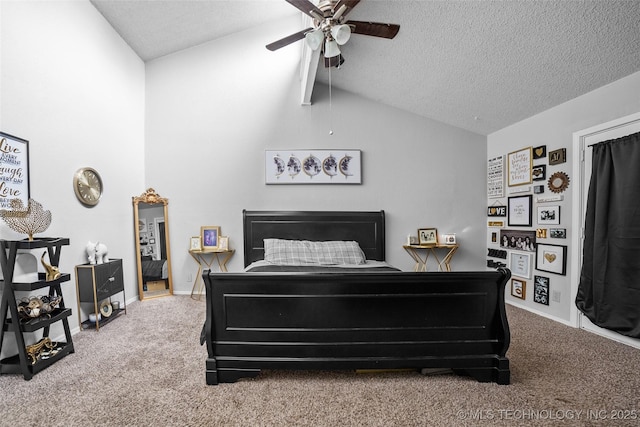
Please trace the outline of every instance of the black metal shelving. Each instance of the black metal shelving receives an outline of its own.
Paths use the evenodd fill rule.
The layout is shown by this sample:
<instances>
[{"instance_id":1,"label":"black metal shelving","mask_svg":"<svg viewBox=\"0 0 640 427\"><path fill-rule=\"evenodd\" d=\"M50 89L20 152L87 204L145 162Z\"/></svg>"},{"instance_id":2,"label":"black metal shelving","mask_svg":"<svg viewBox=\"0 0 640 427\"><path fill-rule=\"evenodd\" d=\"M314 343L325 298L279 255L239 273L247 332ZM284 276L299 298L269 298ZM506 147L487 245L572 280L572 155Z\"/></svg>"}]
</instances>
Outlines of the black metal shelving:
<instances>
[{"instance_id":1,"label":"black metal shelving","mask_svg":"<svg viewBox=\"0 0 640 427\"><path fill-rule=\"evenodd\" d=\"M61 274L59 278L47 282L45 274L39 272L37 281L31 282L13 282L16 258L19 250L32 250L45 248L48 252L50 265L59 266L61 246L69 245L69 238L41 238L30 241L26 240L14 241L0 240L0 265L5 280L0 281L2 285L2 299L0 309L0 318L3 322L3 326L0 332L0 349L2 349L5 333L13 333L16 339L18 354L0 360L0 373L22 374L25 380L29 380L37 373L48 367L65 356L74 352L74 348L68 321L68 317L72 314L71 309L65 307L63 297L56 309L47 315L25 321L19 317L16 292L29 292L40 289L48 288L48 293L50 297L62 296L61 284L70 280L70 274ZM38 358L34 363L28 356L25 343L24 334L43 330L42 338L49 338L51 324L62 322L65 334L66 342L56 342L49 358Z\"/></svg>"}]
</instances>

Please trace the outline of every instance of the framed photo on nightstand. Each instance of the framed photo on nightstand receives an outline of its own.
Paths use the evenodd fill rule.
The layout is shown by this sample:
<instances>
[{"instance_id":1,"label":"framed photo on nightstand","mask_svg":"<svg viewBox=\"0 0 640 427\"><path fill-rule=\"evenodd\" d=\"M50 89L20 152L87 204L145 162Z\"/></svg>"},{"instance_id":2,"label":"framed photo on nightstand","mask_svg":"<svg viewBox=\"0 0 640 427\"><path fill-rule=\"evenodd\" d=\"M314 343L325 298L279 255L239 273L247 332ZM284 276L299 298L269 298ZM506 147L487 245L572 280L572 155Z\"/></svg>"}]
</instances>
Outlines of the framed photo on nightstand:
<instances>
[{"instance_id":1,"label":"framed photo on nightstand","mask_svg":"<svg viewBox=\"0 0 640 427\"><path fill-rule=\"evenodd\" d=\"M201 240L200 236L194 236L190 238L190 250L194 251L195 250L200 250L202 249L201 244Z\"/></svg>"},{"instance_id":2,"label":"framed photo on nightstand","mask_svg":"<svg viewBox=\"0 0 640 427\"><path fill-rule=\"evenodd\" d=\"M422 228L418 230L418 235L419 245L437 245L438 241L437 236L437 228Z\"/></svg>"},{"instance_id":3,"label":"framed photo on nightstand","mask_svg":"<svg viewBox=\"0 0 640 427\"><path fill-rule=\"evenodd\" d=\"M220 226L201 226L202 250L215 250L219 248Z\"/></svg>"}]
</instances>

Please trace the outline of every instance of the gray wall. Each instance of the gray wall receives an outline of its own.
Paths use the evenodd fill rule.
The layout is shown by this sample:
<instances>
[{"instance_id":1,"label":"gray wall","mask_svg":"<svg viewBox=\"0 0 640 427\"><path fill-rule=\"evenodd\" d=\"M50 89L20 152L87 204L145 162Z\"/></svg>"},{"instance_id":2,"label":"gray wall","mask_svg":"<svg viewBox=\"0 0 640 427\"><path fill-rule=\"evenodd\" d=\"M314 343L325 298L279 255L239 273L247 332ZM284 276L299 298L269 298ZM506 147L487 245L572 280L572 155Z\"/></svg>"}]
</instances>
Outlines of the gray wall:
<instances>
[{"instance_id":1,"label":"gray wall","mask_svg":"<svg viewBox=\"0 0 640 427\"><path fill-rule=\"evenodd\" d=\"M547 178L556 171L566 172L570 178L570 184L567 190L562 193L563 201L548 203L537 203L538 195L533 195L534 203L534 215L533 226L527 229L558 227L567 229L567 239L539 239L538 242L543 243L567 246L567 275L562 275L534 270L532 274L550 277L550 293L556 292L560 301L551 301L549 307L533 302L533 280L527 280L527 293L525 301L507 295L508 302L562 322L577 326L578 317L574 302L580 273L577 259L580 254L574 242L580 239L579 235L583 222L583 218L575 219L575 210L581 208L574 205L574 193L580 190L581 181L579 171L575 168L577 152L573 140L573 133L640 111L640 72L631 75L501 130L488 136L488 159L530 146L535 147L546 144L547 152L562 148L567 149L567 162L557 165L548 165L548 158L535 160L534 164L547 164ZM560 226L537 226L535 216L537 206L560 205L561 221ZM540 196L552 195L547 186L547 182L534 181L534 185L545 184L545 193ZM488 199L488 205L493 204L497 199ZM498 247L487 240L488 247ZM507 197L500 200L507 205Z\"/></svg>"},{"instance_id":2,"label":"gray wall","mask_svg":"<svg viewBox=\"0 0 640 427\"><path fill-rule=\"evenodd\" d=\"M76 306L74 266L86 262L84 247L88 240L107 242L111 257L123 258L127 299L137 298L131 198L152 187L170 200L169 207L175 290L189 294L192 284L187 279L197 268L187 253L190 237L199 233L200 225L220 225L238 254L231 261L230 270L241 269L241 209L303 209L386 210L388 261L407 271L413 264L401 247L408 234L415 234L418 227L436 227L441 232L456 233L462 247L451 264L458 270L485 269L487 240L486 193L486 159L527 146L547 145L548 150L566 146L570 157L572 132L640 110L640 73L493 134L486 138L334 89L331 109L326 87L316 87L312 106L300 107L298 47L294 45L272 53L263 48L266 43L299 29L299 20L293 19L258 28L144 64L129 48L88 1L0 2L0 35L0 130L30 140L31 196L52 212L53 220L45 235L70 237L71 245L63 248L60 270L72 273L72 281L62 287L67 306ZM363 185L268 186L264 184L264 149L362 149ZM77 202L71 185L74 172L84 165L99 170L106 186L102 201L89 210ZM569 318L576 275L572 272L551 285L562 288L562 304L545 309L528 301L522 306L564 322ZM18 235L0 222L0 239L20 239ZM76 313L69 319L74 332L78 328ZM339 71L333 72L333 81L339 81ZM563 205L563 216L573 208ZM565 171L574 175L569 162Z\"/></svg>"},{"instance_id":3,"label":"gray wall","mask_svg":"<svg viewBox=\"0 0 640 427\"><path fill-rule=\"evenodd\" d=\"M326 87L317 87L312 107L300 106L298 50L295 46L274 53L266 50L263 45L300 26L297 19L252 30L144 64L87 1L0 2L2 55L0 130L30 140L31 196L52 212L53 220L45 235L71 237L71 246L62 250L61 270L72 274L72 280L62 288L68 306L76 306L74 266L86 262L84 248L88 240L106 242L111 257L123 259L127 297L131 300L137 297L131 198L152 187L169 200L169 217L176 293L190 293L196 265L188 255L189 237L199 234L200 225L220 225L238 254L230 261L230 270L241 269L241 209L305 209L386 210L387 218L388 261L407 271L414 266L401 247L408 234L416 234L417 227L436 227L442 232L456 232L462 247L451 264L458 270L482 269L484 261L484 177L486 138L334 89L331 110ZM271 148L346 148L362 150L363 185L265 186L264 181L264 150ZM81 166L92 166L101 173L106 191L96 208L86 209L76 199L71 185L74 172ZM1 223L0 238L23 238ZM76 313L69 319L73 330L78 328ZM330 116L334 135L328 136Z\"/></svg>"},{"instance_id":4,"label":"gray wall","mask_svg":"<svg viewBox=\"0 0 640 427\"><path fill-rule=\"evenodd\" d=\"M402 248L408 234L416 235L417 227L435 227L441 232L456 233L461 246L452 263L453 268L460 270L483 269L485 246L485 176L486 138L334 89L330 108L327 87L315 87L312 106L300 106L299 46L295 45L275 52L266 51L264 44L299 27L298 19L292 19L235 35L147 63L146 98L146 183L170 200L169 209L175 290L191 291L188 275L196 271L195 262L188 256L189 238L198 234L201 225L219 225L237 253L229 264L230 270L242 269L242 209L325 210L385 210L387 214L387 257L389 262L405 270L413 269L412 261ZM362 149L363 185L265 185L263 152L268 149ZM334 82L340 78L338 69L332 76ZM358 67L355 62L344 66Z\"/></svg>"},{"instance_id":5,"label":"gray wall","mask_svg":"<svg viewBox=\"0 0 640 427\"><path fill-rule=\"evenodd\" d=\"M73 308L73 314L69 319L72 330L77 330L78 324L74 266L87 262L85 246L89 240L108 244L110 257L123 259L125 290L128 298L136 298L137 292L135 269L132 206L131 197L144 191L144 64L112 29L88 1L24 2L2 2L0 6L0 64L0 130L29 140L31 197L52 213L52 224L41 236L70 237L70 245L62 248L60 270L71 275L72 280L62 285L66 306ZM71 181L76 170L85 166L93 167L102 175L105 193L95 208L86 208L77 201ZM0 239L21 239L26 237L13 232L0 220ZM52 337L62 333L61 325L56 323L52 329Z\"/></svg>"}]
</instances>

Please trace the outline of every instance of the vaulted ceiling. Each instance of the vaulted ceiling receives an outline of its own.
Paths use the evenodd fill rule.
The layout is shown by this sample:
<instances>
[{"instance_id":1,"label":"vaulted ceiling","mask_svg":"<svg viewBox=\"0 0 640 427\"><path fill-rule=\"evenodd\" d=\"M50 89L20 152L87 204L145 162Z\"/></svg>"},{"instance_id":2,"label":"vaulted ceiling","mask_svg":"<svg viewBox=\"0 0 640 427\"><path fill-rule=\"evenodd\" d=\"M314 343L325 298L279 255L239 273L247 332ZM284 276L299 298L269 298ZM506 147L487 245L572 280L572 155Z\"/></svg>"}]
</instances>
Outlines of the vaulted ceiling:
<instances>
[{"instance_id":1,"label":"vaulted ceiling","mask_svg":"<svg viewBox=\"0 0 640 427\"><path fill-rule=\"evenodd\" d=\"M640 0L548 0L544 1L442 0L362 0L347 17L353 20L394 23L401 25L398 35L391 40L354 34L341 49L346 59L333 86L376 101L484 135L498 130L640 70ZM271 21L303 13L283 0L90 0L139 56L147 61ZM327 84L328 74L319 70L314 81Z\"/></svg>"}]
</instances>

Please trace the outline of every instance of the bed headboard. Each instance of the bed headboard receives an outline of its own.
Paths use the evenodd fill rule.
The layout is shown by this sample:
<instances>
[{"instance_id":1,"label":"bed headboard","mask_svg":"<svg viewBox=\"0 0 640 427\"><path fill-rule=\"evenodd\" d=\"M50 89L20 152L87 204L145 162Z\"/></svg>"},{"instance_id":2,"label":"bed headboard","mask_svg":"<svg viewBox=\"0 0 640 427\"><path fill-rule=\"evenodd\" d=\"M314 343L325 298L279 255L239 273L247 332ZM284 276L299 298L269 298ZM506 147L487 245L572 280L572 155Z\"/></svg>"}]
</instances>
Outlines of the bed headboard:
<instances>
[{"instance_id":1,"label":"bed headboard","mask_svg":"<svg viewBox=\"0 0 640 427\"><path fill-rule=\"evenodd\" d=\"M253 262L264 259L264 247L263 238L276 238L294 240L328 241L332 240L357 241L369 260L385 261L385 220L384 211L367 212L331 211L251 211L243 210L244 256L245 267Z\"/></svg>"}]
</instances>

